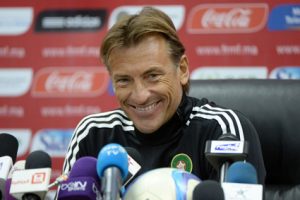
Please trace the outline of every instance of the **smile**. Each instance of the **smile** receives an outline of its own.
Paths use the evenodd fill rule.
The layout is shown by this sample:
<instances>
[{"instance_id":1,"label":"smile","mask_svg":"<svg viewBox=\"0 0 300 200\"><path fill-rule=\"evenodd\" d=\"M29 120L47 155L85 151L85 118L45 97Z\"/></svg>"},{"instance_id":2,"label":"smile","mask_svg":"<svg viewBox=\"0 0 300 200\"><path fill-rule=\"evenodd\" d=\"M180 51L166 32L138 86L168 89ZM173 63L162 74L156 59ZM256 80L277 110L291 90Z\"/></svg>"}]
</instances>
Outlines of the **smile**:
<instances>
[{"instance_id":1,"label":"smile","mask_svg":"<svg viewBox=\"0 0 300 200\"><path fill-rule=\"evenodd\" d=\"M158 103L159 102L156 102L149 105L145 106L133 106L137 111L142 112L147 112L151 111L155 109Z\"/></svg>"}]
</instances>

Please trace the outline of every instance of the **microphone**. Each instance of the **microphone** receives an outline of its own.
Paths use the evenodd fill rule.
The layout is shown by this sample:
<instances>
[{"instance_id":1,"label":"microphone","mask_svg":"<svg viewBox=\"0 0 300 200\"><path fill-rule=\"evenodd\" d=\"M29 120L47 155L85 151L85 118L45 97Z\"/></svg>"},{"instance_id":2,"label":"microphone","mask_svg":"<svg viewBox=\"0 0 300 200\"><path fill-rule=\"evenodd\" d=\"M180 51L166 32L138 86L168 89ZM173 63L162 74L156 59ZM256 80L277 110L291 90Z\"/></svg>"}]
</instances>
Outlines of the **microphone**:
<instances>
[{"instance_id":1,"label":"microphone","mask_svg":"<svg viewBox=\"0 0 300 200\"><path fill-rule=\"evenodd\" d=\"M226 175L225 182L222 183L222 187L224 191L225 195L225 199L238 199L245 200L249 199L262 200L263 198L263 186L259 184L258 185L257 173L255 167L251 164L247 162L238 161L230 165L230 166Z\"/></svg>"},{"instance_id":2,"label":"microphone","mask_svg":"<svg viewBox=\"0 0 300 200\"><path fill-rule=\"evenodd\" d=\"M194 188L192 200L202 200L200 199L207 200L223 200L225 199L224 192L221 186L217 181L211 180L205 180L200 183Z\"/></svg>"},{"instance_id":3,"label":"microphone","mask_svg":"<svg viewBox=\"0 0 300 200\"><path fill-rule=\"evenodd\" d=\"M51 157L46 152L42 151L34 151L27 157L25 165L25 170L21 170L15 171L12 175L12 179L11 183L10 194L14 197L18 199L27 200L40 200L44 198L48 190L48 186L50 181L51 175Z\"/></svg>"},{"instance_id":4,"label":"microphone","mask_svg":"<svg viewBox=\"0 0 300 200\"><path fill-rule=\"evenodd\" d=\"M241 161L245 160L248 154L249 148L248 142L246 141L242 141L237 139L235 135L228 133L222 135L217 139L219 140L210 140L206 142L205 151L205 155L210 164L216 169L216 170L221 172L220 177L220 182L224 182L226 172L230 164L237 161Z\"/></svg>"},{"instance_id":5,"label":"microphone","mask_svg":"<svg viewBox=\"0 0 300 200\"><path fill-rule=\"evenodd\" d=\"M102 185L101 189L103 196L103 200L119 200L121 195L120 196L121 191L122 183L127 176L128 172L128 155L125 149L120 145L115 143L111 143L104 146L100 151L98 155L97 166L97 174L101 179Z\"/></svg>"},{"instance_id":6,"label":"microphone","mask_svg":"<svg viewBox=\"0 0 300 200\"><path fill-rule=\"evenodd\" d=\"M9 193L11 185L12 177L13 173L16 171L20 170L24 170L25 168L25 162L27 161L23 160L20 160L16 162L13 166L9 173L8 178L6 181L5 186L5 198L3 199L8 200L15 200L15 198Z\"/></svg>"},{"instance_id":7,"label":"microphone","mask_svg":"<svg viewBox=\"0 0 300 200\"><path fill-rule=\"evenodd\" d=\"M11 179L13 174L15 171L24 170L25 168L25 166L26 160L20 160L16 162L11 169L9 173L8 178L9 178Z\"/></svg>"},{"instance_id":8,"label":"microphone","mask_svg":"<svg viewBox=\"0 0 300 200\"><path fill-rule=\"evenodd\" d=\"M18 146L18 141L14 136L7 133L1 133L0 136L0 199L1 199L6 196L5 195L5 183L9 174L9 172L15 161L17 156Z\"/></svg>"},{"instance_id":9,"label":"microphone","mask_svg":"<svg viewBox=\"0 0 300 200\"><path fill-rule=\"evenodd\" d=\"M58 177L55 179L55 181L48 185L48 189L50 189L55 186L59 185L63 182L67 180L68 180L68 173L63 173L65 174L62 174Z\"/></svg>"},{"instance_id":10,"label":"microphone","mask_svg":"<svg viewBox=\"0 0 300 200\"><path fill-rule=\"evenodd\" d=\"M58 200L96 200L94 199L100 200L102 199L100 191L100 182L96 171L97 159L89 156L85 156L78 159L74 164L70 172L67 180L63 181L60 185L58 195Z\"/></svg>"},{"instance_id":11,"label":"microphone","mask_svg":"<svg viewBox=\"0 0 300 200\"><path fill-rule=\"evenodd\" d=\"M141 171L142 158L141 154L134 148L130 147L125 147L125 149L128 154L128 174L124 182L123 186L125 186L129 184L133 178L133 177L138 176L140 171Z\"/></svg>"}]
</instances>

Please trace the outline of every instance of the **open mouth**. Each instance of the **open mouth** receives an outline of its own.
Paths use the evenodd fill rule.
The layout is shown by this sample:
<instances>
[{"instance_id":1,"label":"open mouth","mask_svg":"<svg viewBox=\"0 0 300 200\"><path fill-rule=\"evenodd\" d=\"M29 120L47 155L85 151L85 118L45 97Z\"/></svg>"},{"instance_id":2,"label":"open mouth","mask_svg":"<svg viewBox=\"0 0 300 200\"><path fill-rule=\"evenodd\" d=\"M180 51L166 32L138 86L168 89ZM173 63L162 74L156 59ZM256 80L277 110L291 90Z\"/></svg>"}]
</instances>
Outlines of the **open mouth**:
<instances>
[{"instance_id":1,"label":"open mouth","mask_svg":"<svg viewBox=\"0 0 300 200\"><path fill-rule=\"evenodd\" d=\"M132 104L132 106L136 111L141 112L150 112L154 110L155 110L155 109L160 101L156 101L158 102L155 102L151 104L144 106L133 106Z\"/></svg>"}]
</instances>

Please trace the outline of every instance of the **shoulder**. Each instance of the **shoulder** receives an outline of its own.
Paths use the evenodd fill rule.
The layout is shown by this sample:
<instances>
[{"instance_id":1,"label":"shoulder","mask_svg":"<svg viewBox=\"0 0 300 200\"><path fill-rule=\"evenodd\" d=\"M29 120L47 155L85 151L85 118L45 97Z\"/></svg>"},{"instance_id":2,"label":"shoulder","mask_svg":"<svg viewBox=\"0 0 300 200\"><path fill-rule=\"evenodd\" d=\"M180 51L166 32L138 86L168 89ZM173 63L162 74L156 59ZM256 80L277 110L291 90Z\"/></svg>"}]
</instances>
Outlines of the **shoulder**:
<instances>
[{"instance_id":1,"label":"shoulder","mask_svg":"<svg viewBox=\"0 0 300 200\"><path fill-rule=\"evenodd\" d=\"M230 133L240 137L240 139L244 140L244 132L243 128L245 121L245 116L243 115L239 112L232 109L223 107L218 105L213 102L210 102L206 99L200 99L199 102L193 105L192 110L189 117L189 122L188 120L187 125L195 121L210 121L217 124L221 129L223 134L228 133Z\"/></svg>"},{"instance_id":2,"label":"shoulder","mask_svg":"<svg viewBox=\"0 0 300 200\"><path fill-rule=\"evenodd\" d=\"M92 114L85 117L79 122L74 132L76 133L80 133L84 131L87 132L92 128L113 128L117 126L119 126L124 130L133 130L133 123L126 115L123 110L118 109L116 110L98 113L96 114Z\"/></svg>"}]
</instances>

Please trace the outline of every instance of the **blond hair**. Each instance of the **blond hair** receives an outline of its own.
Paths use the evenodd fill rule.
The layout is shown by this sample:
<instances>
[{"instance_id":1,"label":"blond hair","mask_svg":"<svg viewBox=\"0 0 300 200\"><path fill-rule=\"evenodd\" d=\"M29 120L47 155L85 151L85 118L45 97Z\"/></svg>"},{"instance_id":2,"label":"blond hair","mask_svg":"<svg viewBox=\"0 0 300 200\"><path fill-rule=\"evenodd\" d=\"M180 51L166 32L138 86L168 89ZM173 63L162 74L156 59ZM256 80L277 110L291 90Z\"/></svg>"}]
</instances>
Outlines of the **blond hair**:
<instances>
[{"instance_id":1,"label":"blond hair","mask_svg":"<svg viewBox=\"0 0 300 200\"><path fill-rule=\"evenodd\" d=\"M102 62L104 63L109 70L110 66L109 61L110 55L113 49L117 48L128 47L128 48L138 44L142 40L146 37L153 34L158 34L164 38L167 41L170 57L173 62L175 66L177 66L182 56L185 52L185 49L179 38L177 34L176 29L170 17L163 12L157 9L150 7L144 7L139 14L126 16L119 20L108 32L104 38L100 50ZM187 93L189 88L189 83L183 86L183 90Z\"/></svg>"}]
</instances>

